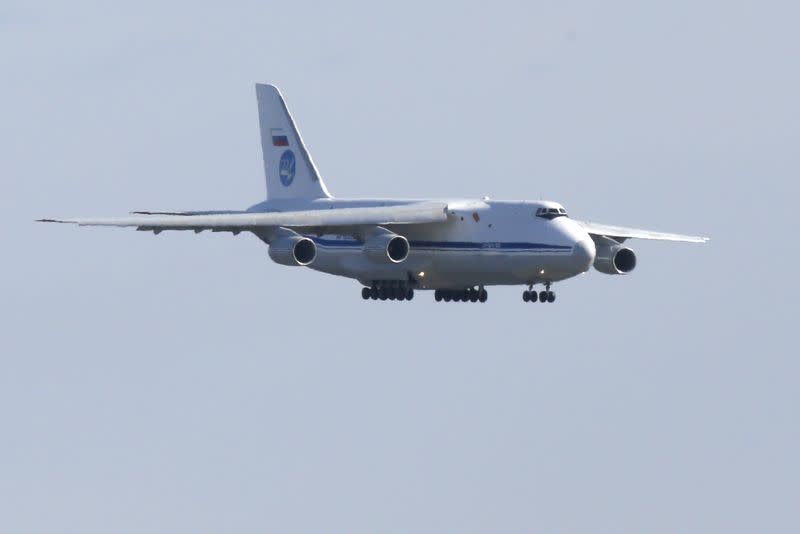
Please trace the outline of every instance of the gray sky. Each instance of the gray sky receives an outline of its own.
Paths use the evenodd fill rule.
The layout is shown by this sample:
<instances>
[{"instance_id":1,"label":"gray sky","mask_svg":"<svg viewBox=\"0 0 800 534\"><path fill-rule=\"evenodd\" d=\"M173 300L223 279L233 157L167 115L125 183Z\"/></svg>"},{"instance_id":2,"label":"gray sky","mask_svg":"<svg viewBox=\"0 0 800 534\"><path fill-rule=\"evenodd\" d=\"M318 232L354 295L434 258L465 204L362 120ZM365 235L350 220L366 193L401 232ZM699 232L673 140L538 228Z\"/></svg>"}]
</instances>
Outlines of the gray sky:
<instances>
[{"instance_id":1,"label":"gray sky","mask_svg":"<svg viewBox=\"0 0 800 534\"><path fill-rule=\"evenodd\" d=\"M224 8L201 3L6 2L0 6L0 174L2 211L0 406L0 531L17 533L264 532L796 532L800 527L800 431L795 307L798 300L796 216L800 128L800 44L795 3L760 1L403 3L390 9L374 3L227 2ZM254 88L255 81L280 85L331 191L338 196L483 196L559 200L577 218L713 237L707 246L634 242L640 264L629 278L590 274L557 285L559 300L549 307L522 304L519 288L494 289L487 305L437 305L427 293L408 303L362 303L355 282L270 263L266 247L253 237L36 226L37 216L120 215L132 209L238 209L264 198Z\"/></svg>"}]
</instances>

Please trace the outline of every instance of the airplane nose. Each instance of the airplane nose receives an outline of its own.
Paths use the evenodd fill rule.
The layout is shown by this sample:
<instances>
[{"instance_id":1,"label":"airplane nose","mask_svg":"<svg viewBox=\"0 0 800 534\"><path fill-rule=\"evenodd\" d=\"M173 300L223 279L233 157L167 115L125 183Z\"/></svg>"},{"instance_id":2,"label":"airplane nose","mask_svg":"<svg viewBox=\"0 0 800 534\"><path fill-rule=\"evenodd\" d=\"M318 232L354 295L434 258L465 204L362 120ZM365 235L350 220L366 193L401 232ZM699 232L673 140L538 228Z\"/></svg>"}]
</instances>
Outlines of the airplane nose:
<instances>
[{"instance_id":1,"label":"airplane nose","mask_svg":"<svg viewBox=\"0 0 800 534\"><path fill-rule=\"evenodd\" d=\"M586 238L576 243L573 247L572 256L576 264L580 266L582 272L587 271L594 263L596 252L594 241L590 238Z\"/></svg>"}]
</instances>

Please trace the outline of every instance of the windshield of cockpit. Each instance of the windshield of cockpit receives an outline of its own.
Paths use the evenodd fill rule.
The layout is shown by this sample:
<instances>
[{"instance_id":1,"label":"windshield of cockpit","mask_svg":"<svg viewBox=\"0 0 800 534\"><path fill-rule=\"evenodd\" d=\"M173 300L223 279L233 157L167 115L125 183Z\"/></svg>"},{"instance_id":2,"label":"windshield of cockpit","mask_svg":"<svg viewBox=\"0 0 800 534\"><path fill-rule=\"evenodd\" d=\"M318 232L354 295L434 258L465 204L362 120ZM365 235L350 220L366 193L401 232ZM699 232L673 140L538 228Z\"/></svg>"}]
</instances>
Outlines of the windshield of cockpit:
<instances>
[{"instance_id":1,"label":"windshield of cockpit","mask_svg":"<svg viewBox=\"0 0 800 534\"><path fill-rule=\"evenodd\" d=\"M542 207L537 209L535 216L551 220L558 217L568 217L566 210L563 208L554 208Z\"/></svg>"}]
</instances>

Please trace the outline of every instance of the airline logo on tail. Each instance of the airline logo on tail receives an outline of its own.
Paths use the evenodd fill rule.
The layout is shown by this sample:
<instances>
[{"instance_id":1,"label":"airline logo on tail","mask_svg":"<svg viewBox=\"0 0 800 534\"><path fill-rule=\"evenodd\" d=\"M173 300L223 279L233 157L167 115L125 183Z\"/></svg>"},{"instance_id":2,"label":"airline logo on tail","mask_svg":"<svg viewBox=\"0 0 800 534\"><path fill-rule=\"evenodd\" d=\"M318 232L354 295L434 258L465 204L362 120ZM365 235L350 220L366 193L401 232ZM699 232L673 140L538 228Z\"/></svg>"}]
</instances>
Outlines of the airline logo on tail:
<instances>
[{"instance_id":1,"label":"airline logo on tail","mask_svg":"<svg viewBox=\"0 0 800 534\"><path fill-rule=\"evenodd\" d=\"M290 150L285 150L281 156L279 163L279 174L282 185L288 187L294 180L296 169L296 163L294 153Z\"/></svg>"}]
</instances>

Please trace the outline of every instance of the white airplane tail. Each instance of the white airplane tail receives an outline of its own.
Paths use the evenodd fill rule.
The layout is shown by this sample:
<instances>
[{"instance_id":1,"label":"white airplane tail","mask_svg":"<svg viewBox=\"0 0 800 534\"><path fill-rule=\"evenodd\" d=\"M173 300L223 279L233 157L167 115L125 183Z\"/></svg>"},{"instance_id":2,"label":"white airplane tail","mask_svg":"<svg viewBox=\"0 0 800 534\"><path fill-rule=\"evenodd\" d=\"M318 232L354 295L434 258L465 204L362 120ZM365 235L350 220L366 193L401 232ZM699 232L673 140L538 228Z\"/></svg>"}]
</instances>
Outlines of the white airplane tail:
<instances>
[{"instance_id":1,"label":"white airplane tail","mask_svg":"<svg viewBox=\"0 0 800 534\"><path fill-rule=\"evenodd\" d=\"M330 197L326 187L316 168L279 90L274 85L256 84L261 140L267 189L267 199L303 199L310 200Z\"/></svg>"}]
</instances>

